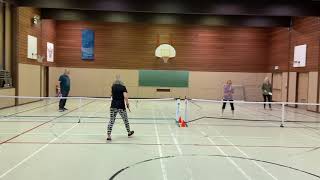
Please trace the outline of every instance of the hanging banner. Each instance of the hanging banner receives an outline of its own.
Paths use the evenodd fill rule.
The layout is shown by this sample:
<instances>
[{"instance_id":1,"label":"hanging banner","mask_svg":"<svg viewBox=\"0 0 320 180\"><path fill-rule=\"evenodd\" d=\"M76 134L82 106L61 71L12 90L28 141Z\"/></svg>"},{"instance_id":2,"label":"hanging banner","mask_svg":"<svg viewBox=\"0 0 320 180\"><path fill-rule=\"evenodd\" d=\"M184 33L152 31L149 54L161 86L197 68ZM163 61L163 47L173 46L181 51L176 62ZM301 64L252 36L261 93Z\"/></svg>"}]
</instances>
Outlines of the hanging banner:
<instances>
[{"instance_id":1,"label":"hanging banner","mask_svg":"<svg viewBox=\"0 0 320 180\"><path fill-rule=\"evenodd\" d=\"M94 58L94 31L88 29L84 29L83 31L82 29L82 48L81 46L82 58L84 60L93 60Z\"/></svg>"},{"instance_id":2,"label":"hanging banner","mask_svg":"<svg viewBox=\"0 0 320 180\"><path fill-rule=\"evenodd\" d=\"M47 61L50 62L54 62L54 44L49 42L47 42Z\"/></svg>"}]
</instances>

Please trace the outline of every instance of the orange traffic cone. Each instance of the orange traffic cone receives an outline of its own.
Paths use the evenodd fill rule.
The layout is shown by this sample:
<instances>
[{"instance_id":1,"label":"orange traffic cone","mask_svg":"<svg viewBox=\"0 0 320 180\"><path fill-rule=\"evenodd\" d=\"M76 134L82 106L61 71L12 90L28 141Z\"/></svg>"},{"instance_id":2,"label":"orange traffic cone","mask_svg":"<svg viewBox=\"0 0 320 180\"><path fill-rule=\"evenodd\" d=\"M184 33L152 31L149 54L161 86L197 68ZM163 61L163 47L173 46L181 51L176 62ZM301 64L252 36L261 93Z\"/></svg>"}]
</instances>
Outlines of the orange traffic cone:
<instances>
[{"instance_id":1,"label":"orange traffic cone","mask_svg":"<svg viewBox=\"0 0 320 180\"><path fill-rule=\"evenodd\" d=\"M180 127L186 127L186 125L185 121L182 120L181 124L180 122Z\"/></svg>"},{"instance_id":2,"label":"orange traffic cone","mask_svg":"<svg viewBox=\"0 0 320 180\"><path fill-rule=\"evenodd\" d=\"M178 122L180 125L183 121L182 119L180 115Z\"/></svg>"}]
</instances>

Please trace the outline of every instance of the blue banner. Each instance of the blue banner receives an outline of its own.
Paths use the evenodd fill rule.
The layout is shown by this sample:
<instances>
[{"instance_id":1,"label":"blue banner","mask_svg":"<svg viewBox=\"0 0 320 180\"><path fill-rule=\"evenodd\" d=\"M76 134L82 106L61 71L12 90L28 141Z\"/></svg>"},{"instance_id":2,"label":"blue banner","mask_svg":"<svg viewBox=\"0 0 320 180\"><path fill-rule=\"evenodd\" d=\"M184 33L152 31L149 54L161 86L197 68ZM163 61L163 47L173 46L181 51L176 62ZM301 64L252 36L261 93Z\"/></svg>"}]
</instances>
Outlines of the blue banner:
<instances>
[{"instance_id":1,"label":"blue banner","mask_svg":"<svg viewBox=\"0 0 320 180\"><path fill-rule=\"evenodd\" d=\"M82 48L81 46L82 58L84 60L93 60L94 58L94 31L87 29L83 30L82 31Z\"/></svg>"}]
</instances>

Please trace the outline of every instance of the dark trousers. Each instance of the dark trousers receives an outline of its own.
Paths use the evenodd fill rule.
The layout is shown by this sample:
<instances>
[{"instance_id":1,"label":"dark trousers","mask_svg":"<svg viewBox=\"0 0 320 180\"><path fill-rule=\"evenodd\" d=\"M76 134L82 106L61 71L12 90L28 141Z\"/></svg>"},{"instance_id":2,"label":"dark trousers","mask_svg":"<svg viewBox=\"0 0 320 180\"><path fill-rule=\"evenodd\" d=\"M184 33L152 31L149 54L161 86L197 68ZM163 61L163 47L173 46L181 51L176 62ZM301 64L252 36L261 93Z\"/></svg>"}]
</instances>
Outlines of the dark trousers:
<instances>
[{"instance_id":1,"label":"dark trousers","mask_svg":"<svg viewBox=\"0 0 320 180\"><path fill-rule=\"evenodd\" d=\"M268 102L272 102L272 96L270 95L263 95L264 101L265 102L267 102L268 99ZM271 108L271 104L269 104L269 108ZM264 104L264 109L266 106L266 104Z\"/></svg>"},{"instance_id":2,"label":"dark trousers","mask_svg":"<svg viewBox=\"0 0 320 180\"><path fill-rule=\"evenodd\" d=\"M225 101L231 101L230 104L232 112L233 110L234 112L234 104L231 102L234 100L222 100ZM226 106L226 102L223 102L222 110L223 109L224 110Z\"/></svg>"},{"instance_id":3,"label":"dark trousers","mask_svg":"<svg viewBox=\"0 0 320 180\"><path fill-rule=\"evenodd\" d=\"M67 99L60 99L59 104L59 109L63 109L65 106ZM62 98L63 97L68 97L69 91L61 91Z\"/></svg>"}]
</instances>

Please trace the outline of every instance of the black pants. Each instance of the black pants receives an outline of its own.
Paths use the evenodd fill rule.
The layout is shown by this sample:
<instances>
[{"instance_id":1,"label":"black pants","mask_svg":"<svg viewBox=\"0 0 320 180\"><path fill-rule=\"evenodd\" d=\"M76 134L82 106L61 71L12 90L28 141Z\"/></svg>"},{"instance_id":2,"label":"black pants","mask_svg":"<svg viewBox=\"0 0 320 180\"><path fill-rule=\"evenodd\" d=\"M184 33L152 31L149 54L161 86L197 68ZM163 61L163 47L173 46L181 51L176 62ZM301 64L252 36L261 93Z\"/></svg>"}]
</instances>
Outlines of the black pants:
<instances>
[{"instance_id":1,"label":"black pants","mask_svg":"<svg viewBox=\"0 0 320 180\"><path fill-rule=\"evenodd\" d=\"M222 100L225 101L231 101L230 104L232 112L233 110L234 112L234 104L231 102L234 100ZM226 102L223 102L222 110L223 109L224 110L226 106Z\"/></svg>"},{"instance_id":2,"label":"black pants","mask_svg":"<svg viewBox=\"0 0 320 180\"><path fill-rule=\"evenodd\" d=\"M268 102L273 102L272 101L272 96L270 95L263 95L264 101L265 102L267 102L268 99ZM266 103L264 105L264 109L266 107ZM269 104L269 108L271 108L271 104Z\"/></svg>"},{"instance_id":3,"label":"black pants","mask_svg":"<svg viewBox=\"0 0 320 180\"><path fill-rule=\"evenodd\" d=\"M67 99L60 99L59 105L59 109L63 109L65 106ZM62 97L68 97L69 91L61 91Z\"/></svg>"}]
</instances>

